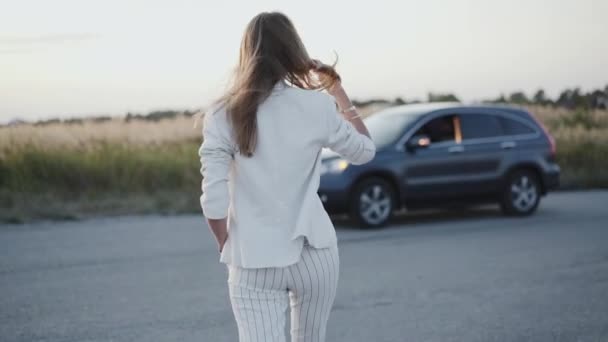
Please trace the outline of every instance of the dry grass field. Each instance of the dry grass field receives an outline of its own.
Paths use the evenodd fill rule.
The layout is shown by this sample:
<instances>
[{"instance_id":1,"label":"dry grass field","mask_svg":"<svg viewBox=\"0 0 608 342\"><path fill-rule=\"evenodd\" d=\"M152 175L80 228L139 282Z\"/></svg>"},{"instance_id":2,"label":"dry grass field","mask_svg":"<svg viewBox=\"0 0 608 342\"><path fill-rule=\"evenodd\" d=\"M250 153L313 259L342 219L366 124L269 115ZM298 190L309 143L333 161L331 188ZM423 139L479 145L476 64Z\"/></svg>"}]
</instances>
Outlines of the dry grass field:
<instances>
[{"instance_id":1,"label":"dry grass field","mask_svg":"<svg viewBox=\"0 0 608 342\"><path fill-rule=\"evenodd\" d=\"M604 188L608 187L608 147L608 110L594 110L590 111L580 110L573 111L562 109L556 109L548 107L530 107L529 110L544 124L555 139L557 144L557 159L562 169L562 188Z\"/></svg>"},{"instance_id":2,"label":"dry grass field","mask_svg":"<svg viewBox=\"0 0 608 342\"><path fill-rule=\"evenodd\" d=\"M195 128L195 118L179 114L176 118L155 121L114 119L100 122L86 120L76 123L53 123L45 125L28 124L0 127L0 221L18 222L40 218L68 219L91 215L195 212L199 211L200 178L197 151L201 141L200 126ZM559 162L563 170L562 184L566 188L583 188L608 187L608 175L605 171L608 166L608 111L572 111L547 107L529 107L531 111L543 122L556 139ZM362 109L366 113L374 112L380 106Z\"/></svg>"}]
</instances>

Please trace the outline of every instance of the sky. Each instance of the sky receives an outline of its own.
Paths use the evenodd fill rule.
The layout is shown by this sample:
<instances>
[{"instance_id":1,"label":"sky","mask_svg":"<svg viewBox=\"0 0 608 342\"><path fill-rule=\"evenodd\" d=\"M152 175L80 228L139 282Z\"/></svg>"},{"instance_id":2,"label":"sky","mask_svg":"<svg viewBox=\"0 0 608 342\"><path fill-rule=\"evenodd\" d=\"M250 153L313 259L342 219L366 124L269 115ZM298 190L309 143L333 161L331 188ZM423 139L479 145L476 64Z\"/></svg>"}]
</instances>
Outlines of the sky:
<instances>
[{"instance_id":1,"label":"sky","mask_svg":"<svg viewBox=\"0 0 608 342\"><path fill-rule=\"evenodd\" d=\"M608 85L608 0L521 0L501 1L493 0L307 1L105 0L0 0L0 122L18 118L30 120L58 117L62 118L92 115L123 115L128 112L142 113L163 109L192 109L204 107L221 94L236 63L241 36L248 21L259 12L277 10L289 15L312 56L331 63L336 52L339 56L338 69L347 92L355 99L381 98L425 99L428 92L452 92L466 101L494 98L500 94L521 90L531 94L541 86L552 97L567 87L581 87L584 91Z\"/></svg>"}]
</instances>

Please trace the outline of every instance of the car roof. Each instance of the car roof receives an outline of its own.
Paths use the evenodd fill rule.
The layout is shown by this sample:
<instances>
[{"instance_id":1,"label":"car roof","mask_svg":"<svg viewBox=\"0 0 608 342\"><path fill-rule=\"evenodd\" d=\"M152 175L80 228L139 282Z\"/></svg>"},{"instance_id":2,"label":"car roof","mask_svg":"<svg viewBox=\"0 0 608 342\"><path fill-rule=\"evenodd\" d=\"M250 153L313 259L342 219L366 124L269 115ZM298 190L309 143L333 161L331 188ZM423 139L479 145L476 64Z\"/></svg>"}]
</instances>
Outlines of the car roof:
<instances>
[{"instance_id":1,"label":"car roof","mask_svg":"<svg viewBox=\"0 0 608 342\"><path fill-rule=\"evenodd\" d=\"M479 103L465 104L457 102L434 102L430 103L424 103L408 104L390 107L380 111L382 114L407 115L422 115L441 110L448 110L452 109L457 110L483 109L490 110L498 110L518 115L524 115L527 113L524 109L504 104L493 104Z\"/></svg>"}]
</instances>

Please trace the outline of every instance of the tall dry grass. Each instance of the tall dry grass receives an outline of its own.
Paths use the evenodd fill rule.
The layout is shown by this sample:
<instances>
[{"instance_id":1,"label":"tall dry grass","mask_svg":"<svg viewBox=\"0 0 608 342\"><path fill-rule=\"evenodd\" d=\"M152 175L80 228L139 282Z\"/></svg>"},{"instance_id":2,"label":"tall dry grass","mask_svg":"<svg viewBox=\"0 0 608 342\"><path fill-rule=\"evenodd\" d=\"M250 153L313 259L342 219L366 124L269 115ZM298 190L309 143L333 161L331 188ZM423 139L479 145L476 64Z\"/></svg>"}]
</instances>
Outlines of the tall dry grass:
<instances>
[{"instance_id":1,"label":"tall dry grass","mask_svg":"<svg viewBox=\"0 0 608 342\"><path fill-rule=\"evenodd\" d=\"M158 121L133 120L128 122L118 117L105 122L84 121L80 123L56 123L39 126L29 124L0 128L0 220L19 221L30 218L44 217L67 218L100 213L199 212L198 197L200 193L200 165L197 154L201 139L201 127L194 127L195 120L187 115ZM608 187L608 158L608 111L572 111L547 107L528 107L530 111L546 126L557 141L557 159L562 168L562 184L567 188ZM381 107L363 108L365 116Z\"/></svg>"},{"instance_id":2,"label":"tall dry grass","mask_svg":"<svg viewBox=\"0 0 608 342\"><path fill-rule=\"evenodd\" d=\"M30 125L20 125L0 128L0 220L17 222L27 218L51 217L68 218L94 213L110 213L184 212L197 210L200 178L197 150L201 141L201 126L194 127L195 120L191 117L179 116L175 118L155 122L140 120L127 121L117 118L103 122L85 121L76 124L54 123L42 126Z\"/></svg>"},{"instance_id":3,"label":"tall dry grass","mask_svg":"<svg viewBox=\"0 0 608 342\"><path fill-rule=\"evenodd\" d=\"M80 123L54 123L43 125L24 124L20 125L0 127L0 152L5 154L7 150L22 150L28 148L38 148L42 149L51 148L86 149L104 143L114 143L139 146L172 143L180 143L184 141L200 141L201 128L194 117L180 115L175 118L157 121L135 120L127 121L122 118L113 118L107 121L97 122L93 120L84 120Z\"/></svg>"},{"instance_id":4,"label":"tall dry grass","mask_svg":"<svg viewBox=\"0 0 608 342\"><path fill-rule=\"evenodd\" d=\"M576 110L557 109L549 107L537 107L528 108L547 128L555 139L557 147L557 160L562 169L561 181L563 188L608 188L608 183L608 135L608 110L596 110L588 111L580 109Z\"/></svg>"}]
</instances>

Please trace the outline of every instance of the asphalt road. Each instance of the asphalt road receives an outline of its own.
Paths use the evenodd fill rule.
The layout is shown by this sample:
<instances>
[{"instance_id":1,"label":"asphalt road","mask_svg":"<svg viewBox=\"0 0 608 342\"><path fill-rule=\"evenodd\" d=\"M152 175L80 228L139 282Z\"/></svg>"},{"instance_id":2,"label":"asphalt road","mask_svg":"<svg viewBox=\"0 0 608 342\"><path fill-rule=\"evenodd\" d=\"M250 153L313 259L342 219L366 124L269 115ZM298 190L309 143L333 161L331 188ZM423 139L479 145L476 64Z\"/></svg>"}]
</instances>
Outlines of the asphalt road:
<instances>
[{"instance_id":1,"label":"asphalt road","mask_svg":"<svg viewBox=\"0 0 608 342\"><path fill-rule=\"evenodd\" d=\"M339 290L328 327L328 341L491 341L608 341L608 191L555 193L546 198L535 216L523 219L504 218L493 208L462 212L434 213L400 216L392 226L377 231L363 231L348 227L337 220L341 263ZM99 219L81 222L49 223L0 227L0 341L75 341L143 341L147 342L198 341L237 341L236 328L227 296L225 267L220 263L210 235L199 216L160 217L148 216Z\"/></svg>"}]
</instances>

